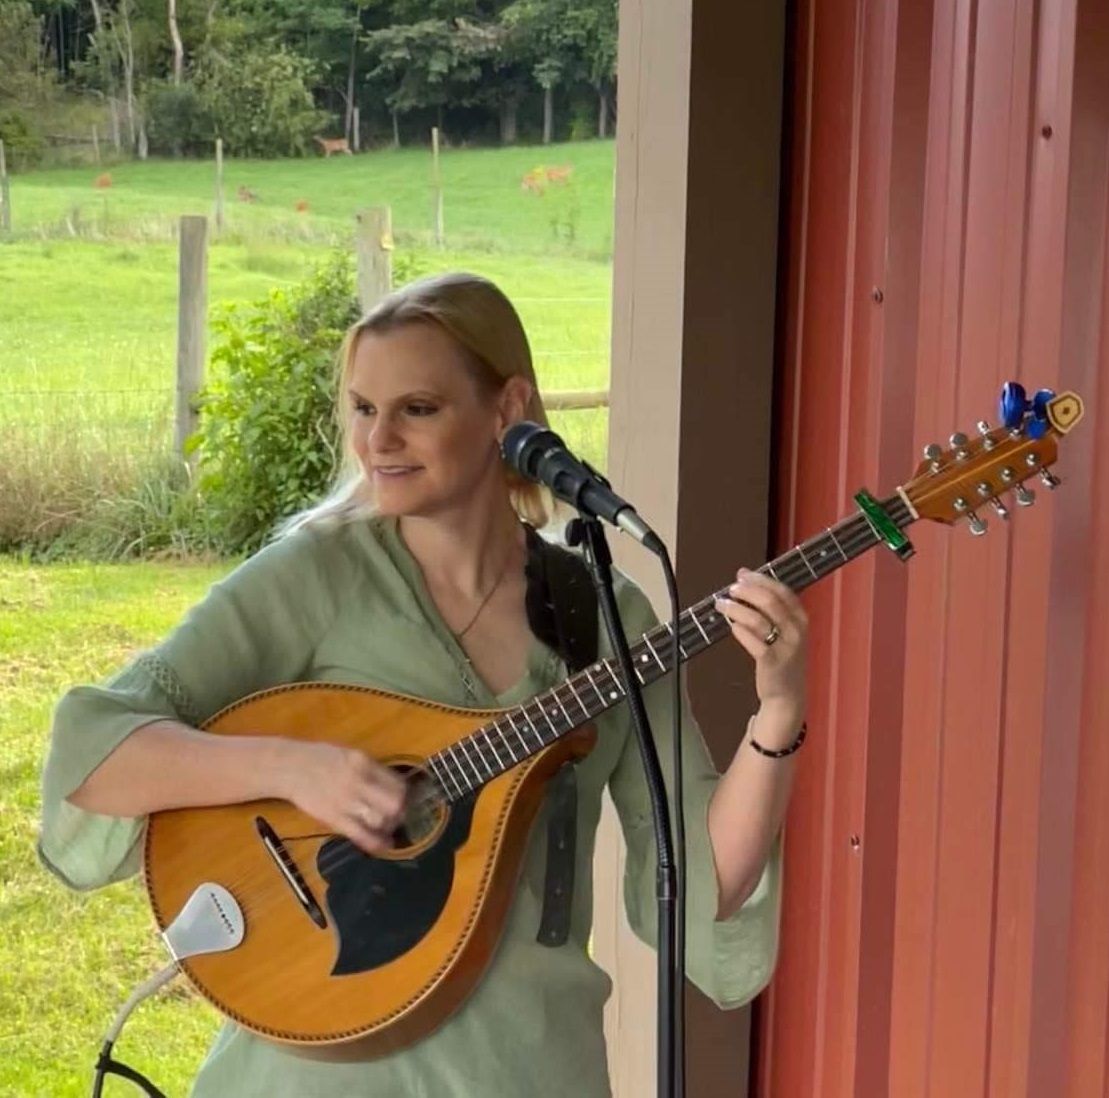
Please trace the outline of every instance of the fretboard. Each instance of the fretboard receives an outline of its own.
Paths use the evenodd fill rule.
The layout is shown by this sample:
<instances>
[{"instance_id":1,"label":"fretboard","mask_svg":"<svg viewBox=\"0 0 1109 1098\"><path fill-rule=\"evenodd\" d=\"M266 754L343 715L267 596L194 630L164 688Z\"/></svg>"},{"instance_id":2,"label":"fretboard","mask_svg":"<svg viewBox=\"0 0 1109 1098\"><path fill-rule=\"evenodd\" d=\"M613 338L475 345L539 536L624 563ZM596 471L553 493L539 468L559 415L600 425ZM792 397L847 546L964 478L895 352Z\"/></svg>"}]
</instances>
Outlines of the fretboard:
<instances>
[{"instance_id":1,"label":"fretboard","mask_svg":"<svg viewBox=\"0 0 1109 1098\"><path fill-rule=\"evenodd\" d=\"M429 759L429 767L447 800L458 801L575 729L590 722L623 700L625 693L615 657L599 661L480 728ZM882 538L865 515L859 512L757 569L799 592L880 543ZM684 662L731 633L727 622L715 607L716 600L729 594L726 587L690 606L678 617L680 662ZM650 630L629 647L636 676L643 687L665 676L672 668L672 629L668 621ZM914 518L903 498L897 495L881 503L888 515L900 528L910 525Z\"/></svg>"}]
</instances>

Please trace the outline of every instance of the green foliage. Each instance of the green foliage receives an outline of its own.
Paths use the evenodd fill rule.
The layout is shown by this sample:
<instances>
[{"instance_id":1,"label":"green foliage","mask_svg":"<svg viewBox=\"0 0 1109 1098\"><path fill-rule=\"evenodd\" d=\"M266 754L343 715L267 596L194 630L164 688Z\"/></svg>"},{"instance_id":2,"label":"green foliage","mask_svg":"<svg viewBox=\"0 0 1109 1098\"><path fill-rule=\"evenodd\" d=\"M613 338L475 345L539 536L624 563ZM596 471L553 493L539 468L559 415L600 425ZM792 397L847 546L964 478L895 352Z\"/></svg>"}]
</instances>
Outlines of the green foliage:
<instances>
[{"instance_id":1,"label":"green foliage","mask_svg":"<svg viewBox=\"0 0 1109 1098\"><path fill-rule=\"evenodd\" d=\"M189 81L176 86L170 81L153 81L147 86L144 98L150 149L154 153L191 154L208 154L213 140L214 126L197 88Z\"/></svg>"},{"instance_id":2,"label":"green foliage","mask_svg":"<svg viewBox=\"0 0 1109 1098\"><path fill-rule=\"evenodd\" d=\"M223 552L251 551L260 546L278 521L319 499L332 481L338 461L337 430L333 412L336 349L346 328L359 316L349 257L340 253L296 289L272 291L267 300L247 309L231 309L214 325L219 342L211 357L217 377L202 394L200 427L190 444L199 457L199 489L216 541Z\"/></svg>"},{"instance_id":3,"label":"green foliage","mask_svg":"<svg viewBox=\"0 0 1109 1098\"><path fill-rule=\"evenodd\" d=\"M222 137L229 152L237 157L305 155L313 135L325 124L326 116L315 108L311 91L313 72L312 63L278 44L240 42L228 54L211 48L202 53L194 74L200 106L210 119L216 135Z\"/></svg>"},{"instance_id":4,"label":"green foliage","mask_svg":"<svg viewBox=\"0 0 1109 1098\"><path fill-rule=\"evenodd\" d=\"M0 109L0 140L4 140L7 165L12 171L25 170L35 166L41 161L44 148L44 141L33 121L31 112L12 108Z\"/></svg>"},{"instance_id":5,"label":"green foliage","mask_svg":"<svg viewBox=\"0 0 1109 1098\"><path fill-rule=\"evenodd\" d=\"M31 4L21 0L4 0L0 5L0 103L30 105L42 92L47 78L40 65L40 39L42 31L42 19L34 13Z\"/></svg>"}]
</instances>

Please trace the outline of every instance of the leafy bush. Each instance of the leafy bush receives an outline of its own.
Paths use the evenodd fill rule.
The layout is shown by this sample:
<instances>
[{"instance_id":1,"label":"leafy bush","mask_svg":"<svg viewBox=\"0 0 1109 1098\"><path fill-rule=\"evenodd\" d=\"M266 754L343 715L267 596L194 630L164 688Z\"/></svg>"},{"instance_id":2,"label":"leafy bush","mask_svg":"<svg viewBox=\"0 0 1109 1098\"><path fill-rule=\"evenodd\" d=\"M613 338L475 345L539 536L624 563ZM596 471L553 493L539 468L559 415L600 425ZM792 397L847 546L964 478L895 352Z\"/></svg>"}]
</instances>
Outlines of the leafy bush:
<instances>
[{"instance_id":1,"label":"leafy bush","mask_svg":"<svg viewBox=\"0 0 1109 1098\"><path fill-rule=\"evenodd\" d=\"M200 105L211 120L216 135L222 137L231 155L266 157L304 154L313 135L324 123L327 116L315 109L310 89L315 71L311 62L282 46L264 43L238 43L227 55L211 48L204 52L197 63L194 75Z\"/></svg>"},{"instance_id":2,"label":"leafy bush","mask_svg":"<svg viewBox=\"0 0 1109 1098\"><path fill-rule=\"evenodd\" d=\"M176 85L167 81L153 81L147 86L144 98L148 133L151 151L157 153L187 154L208 153L213 139L214 127L197 88L191 83Z\"/></svg>"},{"instance_id":3,"label":"leafy bush","mask_svg":"<svg viewBox=\"0 0 1109 1098\"><path fill-rule=\"evenodd\" d=\"M27 113L15 108L0 109L0 139L4 140L7 165L9 170L18 171L34 167L41 162L45 145L43 139Z\"/></svg>"},{"instance_id":4,"label":"leafy bush","mask_svg":"<svg viewBox=\"0 0 1109 1098\"><path fill-rule=\"evenodd\" d=\"M232 308L213 324L219 341L211 356L214 378L201 395L200 426L189 447L199 456L199 489L214 541L223 553L240 553L258 548L277 522L319 499L330 484L339 461L337 427L333 413L336 352L345 329L359 316L350 257L340 253L293 290L273 290L266 301L246 308Z\"/></svg>"}]
</instances>

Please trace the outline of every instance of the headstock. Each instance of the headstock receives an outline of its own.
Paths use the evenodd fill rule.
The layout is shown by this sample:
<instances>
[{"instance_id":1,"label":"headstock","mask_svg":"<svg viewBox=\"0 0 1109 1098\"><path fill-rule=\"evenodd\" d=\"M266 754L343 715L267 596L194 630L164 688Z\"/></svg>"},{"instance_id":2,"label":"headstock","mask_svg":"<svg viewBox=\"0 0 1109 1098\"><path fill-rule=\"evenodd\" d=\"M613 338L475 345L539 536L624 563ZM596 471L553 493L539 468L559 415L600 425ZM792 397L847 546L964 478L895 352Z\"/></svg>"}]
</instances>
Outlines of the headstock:
<instances>
[{"instance_id":1,"label":"headstock","mask_svg":"<svg viewBox=\"0 0 1109 1098\"><path fill-rule=\"evenodd\" d=\"M1040 390L1031 401L1027 399L1023 387L1010 381L1003 389L1000 405L1003 426L991 429L985 422L978 422L978 436L969 440L962 432L951 436L949 450L934 444L925 448L924 458L911 479L900 492L919 517L949 524L966 517L973 535L985 534L986 523L975 511L980 506L990 504L1001 519L1008 519L1008 509L1000 497L1011 490L1019 506L1031 506L1036 496L1023 483L1036 476L1049 490L1061 483L1049 469L1058 456L1058 440L1076 425L1085 411L1080 397L1069 391L1056 396L1051 390Z\"/></svg>"}]
</instances>

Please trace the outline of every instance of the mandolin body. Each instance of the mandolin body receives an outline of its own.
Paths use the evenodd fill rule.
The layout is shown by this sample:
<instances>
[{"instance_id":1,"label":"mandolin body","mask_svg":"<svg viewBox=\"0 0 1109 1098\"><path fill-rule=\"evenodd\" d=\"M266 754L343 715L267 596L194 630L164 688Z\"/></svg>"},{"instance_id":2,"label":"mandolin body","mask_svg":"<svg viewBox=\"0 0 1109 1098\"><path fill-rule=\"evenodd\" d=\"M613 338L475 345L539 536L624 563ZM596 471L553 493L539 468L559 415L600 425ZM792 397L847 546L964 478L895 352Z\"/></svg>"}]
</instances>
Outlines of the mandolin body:
<instances>
[{"instance_id":1,"label":"mandolin body","mask_svg":"<svg viewBox=\"0 0 1109 1098\"><path fill-rule=\"evenodd\" d=\"M565 763L589 753L596 738L591 725L566 735L453 802L437 801L420 826L398 834L398 846L375 857L363 853L287 802L275 799L234 805L162 811L151 816L145 838L144 877L155 919L164 931L201 883L222 884L238 902L245 921L245 938L234 950L185 958L180 966L195 989L224 1015L261 1036L293 1044L326 1045L358 1041L358 1055L367 1059L401 1049L437 1028L473 989L493 955L512 898L532 823L549 778ZM364 687L327 684L296 684L255 694L223 710L204 726L219 735L262 735L329 742L363 750L375 760L421 780L426 759L453 746L496 712L456 709ZM274 846L289 860L284 873Z\"/></svg>"}]
</instances>

